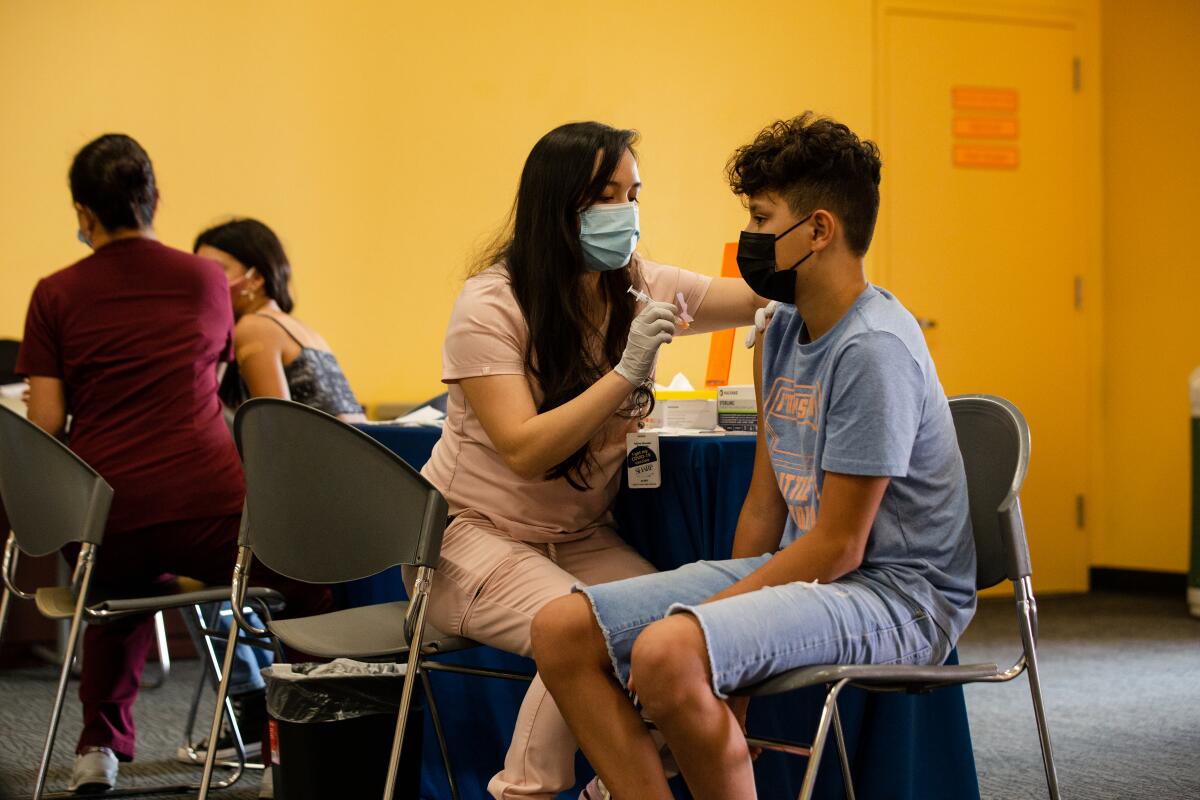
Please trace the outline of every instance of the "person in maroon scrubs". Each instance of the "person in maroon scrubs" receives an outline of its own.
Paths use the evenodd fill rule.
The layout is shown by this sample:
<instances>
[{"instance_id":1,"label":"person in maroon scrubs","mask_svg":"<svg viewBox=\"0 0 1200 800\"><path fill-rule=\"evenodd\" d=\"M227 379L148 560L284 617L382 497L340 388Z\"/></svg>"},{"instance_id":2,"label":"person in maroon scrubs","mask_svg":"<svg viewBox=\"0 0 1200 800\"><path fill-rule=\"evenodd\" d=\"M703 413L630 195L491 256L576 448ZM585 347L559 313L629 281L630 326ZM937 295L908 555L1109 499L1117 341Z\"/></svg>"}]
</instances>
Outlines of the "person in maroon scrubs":
<instances>
[{"instance_id":1,"label":"person in maroon scrubs","mask_svg":"<svg viewBox=\"0 0 1200 800\"><path fill-rule=\"evenodd\" d=\"M76 156L68 173L80 239L93 253L38 282L30 302L17 368L30 382L28 418L52 435L68 432L70 447L115 489L109 521L97 559L94 582L98 592L149 594L160 581L182 574L211 584L227 584L231 577L244 492L243 472L217 396L219 372L233 357L233 317L227 281L220 264L158 243L151 225L159 196L151 161L140 145L127 135L107 134L87 144ZM153 617L143 616L86 627L80 693L83 721L71 789L92 792L114 786L118 762L133 759L135 733L132 712L144 663L154 640ZM329 606L328 590L291 581L259 568L252 580L284 591L290 614L319 613Z\"/></svg>"}]
</instances>

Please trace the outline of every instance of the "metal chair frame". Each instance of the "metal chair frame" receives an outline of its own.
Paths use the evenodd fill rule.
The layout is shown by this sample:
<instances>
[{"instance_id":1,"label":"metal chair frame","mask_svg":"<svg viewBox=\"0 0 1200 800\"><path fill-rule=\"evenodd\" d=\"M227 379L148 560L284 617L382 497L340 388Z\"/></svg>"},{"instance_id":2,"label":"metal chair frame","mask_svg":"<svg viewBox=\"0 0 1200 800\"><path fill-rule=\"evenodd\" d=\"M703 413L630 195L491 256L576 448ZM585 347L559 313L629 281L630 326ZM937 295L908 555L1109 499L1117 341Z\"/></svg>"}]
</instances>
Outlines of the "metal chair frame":
<instances>
[{"instance_id":1,"label":"metal chair frame","mask_svg":"<svg viewBox=\"0 0 1200 800\"><path fill-rule=\"evenodd\" d=\"M60 442L11 409L0 407L0 459L22 444L35 449L55 467L72 473L78 488L84 488L87 496L74 498L87 508L71 508L71 515L78 517L79 530L55 530L52 539L81 543L68 587L43 587L28 593L16 585L15 574L19 554L45 555L49 553L23 548L15 523L7 538L0 568L3 591L0 595L0 641L3 635L12 598L35 601L42 616L70 620L51 717L42 752L33 795L35 799L77 796L71 792L45 793L46 780L66 692L84 622L99 623L136 614L155 613L165 608L182 607L212 600L213 592L224 593L222 589L185 593L153 598L134 598L88 603L97 553L102 541L113 491L99 475ZM23 497L12 503L19 491L5 501L11 517L21 516L23 523L32 523L49 514L45 504L64 499L53 495L57 487L52 487L40 498L30 503ZM190 792L198 788L196 784L169 784L112 790L105 797L129 797L153 794ZM245 763L236 765L233 774L219 782L218 788L230 787L241 777ZM235 722L233 726L235 740L244 761L244 752ZM0 491L4 491L4 474L13 475L5 469L0 469ZM146 600L163 602L144 606Z\"/></svg>"},{"instance_id":2,"label":"metal chair frame","mask_svg":"<svg viewBox=\"0 0 1200 800\"><path fill-rule=\"evenodd\" d=\"M833 727L847 800L855 800L851 770L837 704L838 696L848 685L871 692L901 692L923 694L939 688L970 683L1006 683L1027 672L1048 791L1051 800L1058 800L1060 793L1043 703L1037 652L1037 608L1031 580L1031 568L1019 497L1030 459L1030 433L1022 413L1004 398L987 395L962 395L949 399L960 442L964 433L958 418L965 413L982 413L1002 420L1016 438L1016 461L1009 489L995 510L996 529L982 532L977 523L975 533L977 544L988 532L996 534L1002 549L976 547L995 556L987 570L981 562L977 582L978 589L988 588L1006 578L1012 583L1022 652L1010 667L1001 670L996 664L933 666L884 665L840 665L805 667L777 675L761 683L733 692L743 696L764 696L823 684L828 690L812 745L747 735L749 745L809 758L798 800L811 799L829 730ZM972 518L987 509L972 508ZM977 455L963 451L964 461Z\"/></svg>"},{"instance_id":3,"label":"metal chair frame","mask_svg":"<svg viewBox=\"0 0 1200 800\"><path fill-rule=\"evenodd\" d=\"M193 765L202 767L206 756L196 749L193 737L201 696L207 683L216 691L221 683L220 660L212 643L215 638L225 639L229 633L217 627L217 616L220 612L220 603L210 603L211 611L207 620L204 615L205 608L199 605L180 610L182 614L195 614L196 621L195 633L199 634L198 649L202 647L206 658L201 659L202 666L185 721L180 750ZM268 644L259 639L239 636L238 643L261 649L272 650L277 660L283 661L283 654L277 640L271 638ZM270 609L264 600L251 600L247 602L260 604L256 611L265 619L270 619ZM267 768L264 761L255 762L246 760L245 769L260 770ZM220 759L215 762L216 767L234 767L238 764L236 760Z\"/></svg>"},{"instance_id":4,"label":"metal chair frame","mask_svg":"<svg viewBox=\"0 0 1200 800\"><path fill-rule=\"evenodd\" d=\"M406 669L384 791L384 800L392 800L413 693L418 679L426 699L452 797L458 800L458 787L428 672L441 671L510 680L531 681L532 675L504 670L439 663L425 659L431 656L468 649L480 645L457 636L431 642L425 639L428 603L434 568L429 564L436 563L446 519L445 499L402 459L367 435L331 416L302 404L271 398L256 398L240 406L234 425L234 435L245 462L243 428L247 415L298 412L304 416L319 418L340 436L356 438L375 451L386 455L386 460L415 476L427 486L421 537L422 563L418 563L412 596L405 605L404 632L408 646L387 655L396 659L407 659ZM250 540L250 490L257 478L255 468L245 465L248 495L237 559L233 571L230 597L233 619L220 673L223 677L218 688L218 699L211 726L204 770L197 799L205 800L215 759L215 745L221 725L234 650L233 645L242 629L254 637L273 636L277 644L280 637L273 632L269 620L262 629L250 623L242 613L254 553ZM396 565L380 563L371 575ZM413 642L421 642L422 646L412 647Z\"/></svg>"}]
</instances>

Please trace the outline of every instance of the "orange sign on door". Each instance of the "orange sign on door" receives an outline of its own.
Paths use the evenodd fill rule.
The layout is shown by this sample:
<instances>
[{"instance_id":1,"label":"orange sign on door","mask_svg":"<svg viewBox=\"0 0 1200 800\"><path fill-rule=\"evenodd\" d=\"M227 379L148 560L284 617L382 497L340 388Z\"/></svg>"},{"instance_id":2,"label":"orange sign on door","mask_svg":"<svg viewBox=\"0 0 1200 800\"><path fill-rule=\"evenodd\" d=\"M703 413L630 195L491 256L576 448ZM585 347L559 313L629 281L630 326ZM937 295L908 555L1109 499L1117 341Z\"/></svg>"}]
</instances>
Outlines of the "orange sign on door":
<instances>
[{"instance_id":1,"label":"orange sign on door","mask_svg":"<svg viewBox=\"0 0 1200 800\"><path fill-rule=\"evenodd\" d=\"M979 117L969 117L955 116L952 125L953 135L960 138L979 139L1018 139L1018 123L1015 118Z\"/></svg>"},{"instance_id":2,"label":"orange sign on door","mask_svg":"<svg viewBox=\"0 0 1200 800\"><path fill-rule=\"evenodd\" d=\"M958 167L993 169L1016 169L1019 165L1019 152L1016 146L970 146L956 145L953 149L953 164Z\"/></svg>"},{"instance_id":3,"label":"orange sign on door","mask_svg":"<svg viewBox=\"0 0 1200 800\"><path fill-rule=\"evenodd\" d=\"M1018 93L1016 89L1007 88L958 86L951 88L952 107L955 113L952 118L952 134L957 139L994 139L1017 140L1019 131L1017 115ZM1011 170L1019 167L1019 149L1015 146L976 144L955 142L952 151L952 162L955 167L963 168Z\"/></svg>"},{"instance_id":4,"label":"orange sign on door","mask_svg":"<svg viewBox=\"0 0 1200 800\"><path fill-rule=\"evenodd\" d=\"M1014 112L1018 110L1018 91L1010 88L982 87L952 87L952 105L954 109L963 110L983 110L1006 111Z\"/></svg>"}]
</instances>

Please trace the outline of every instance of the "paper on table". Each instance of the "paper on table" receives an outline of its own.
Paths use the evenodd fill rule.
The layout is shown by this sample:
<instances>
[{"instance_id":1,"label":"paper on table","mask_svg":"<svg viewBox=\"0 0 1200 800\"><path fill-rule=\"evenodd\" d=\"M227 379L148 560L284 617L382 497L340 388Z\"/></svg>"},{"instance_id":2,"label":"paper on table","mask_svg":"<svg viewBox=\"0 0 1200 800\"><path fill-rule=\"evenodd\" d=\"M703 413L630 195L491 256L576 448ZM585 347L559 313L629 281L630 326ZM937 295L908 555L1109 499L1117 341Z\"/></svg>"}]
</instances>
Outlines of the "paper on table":
<instances>
[{"instance_id":1,"label":"paper on table","mask_svg":"<svg viewBox=\"0 0 1200 800\"><path fill-rule=\"evenodd\" d=\"M725 436L727 432L723 430L663 427L656 428L644 428L642 432L655 433L665 437L683 436Z\"/></svg>"},{"instance_id":2,"label":"paper on table","mask_svg":"<svg viewBox=\"0 0 1200 800\"><path fill-rule=\"evenodd\" d=\"M431 406L426 405L414 410L410 413L384 423L404 427L443 427L445 413Z\"/></svg>"}]
</instances>

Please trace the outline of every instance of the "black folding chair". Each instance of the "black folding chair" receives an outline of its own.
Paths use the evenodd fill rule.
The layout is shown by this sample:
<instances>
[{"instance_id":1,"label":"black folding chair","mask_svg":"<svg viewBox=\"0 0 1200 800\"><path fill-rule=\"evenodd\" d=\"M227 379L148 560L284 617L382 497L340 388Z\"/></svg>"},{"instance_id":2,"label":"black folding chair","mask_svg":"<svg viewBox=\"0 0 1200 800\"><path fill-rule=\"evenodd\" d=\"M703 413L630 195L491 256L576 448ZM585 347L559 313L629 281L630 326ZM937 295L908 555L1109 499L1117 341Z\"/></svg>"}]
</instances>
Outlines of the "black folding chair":
<instances>
[{"instance_id":1,"label":"black folding chair","mask_svg":"<svg viewBox=\"0 0 1200 800\"><path fill-rule=\"evenodd\" d=\"M230 630L231 643L239 628L255 636L271 635L289 647L316 657L390 661L408 659L384 797L392 798L414 684L421 680L453 797L458 796L454 773L427 671L435 670L526 681L532 676L507 671L435 663L426 657L480 646L468 639L440 634L425 622L432 576L440 557L441 538L447 521L447 506L443 497L420 473L374 439L329 415L302 404L271 398L255 398L239 407L233 429L243 461L247 494L231 591L235 625ZM418 567L412 600L379 604L300 618L268 621L262 630L250 624L242 614L249 570L255 557L277 573L306 583L327 584L361 579L401 564ZM226 653L199 800L206 798L233 652L231 645Z\"/></svg>"},{"instance_id":2,"label":"black folding chair","mask_svg":"<svg viewBox=\"0 0 1200 800\"><path fill-rule=\"evenodd\" d=\"M809 758L799 798L810 800L830 726L834 729L847 798L854 800L852 777L836 699L847 685L873 692L926 693L941 687L971 683L1007 683L1027 671L1050 798L1057 800L1060 795L1042 699L1036 650L1037 630L1036 604L1031 582L1031 567L1019 496L1030 459L1030 432L1022 413L1012 404L998 396L967 395L950 398L950 406L965 467L977 558L977 589L989 588L1006 578L1013 584L1022 653L1011 667L1002 670L995 664L921 666L899 665L829 665L798 668L733 693L757 698L824 684L829 689L812 746L747 736L749 744Z\"/></svg>"},{"instance_id":3,"label":"black folding chair","mask_svg":"<svg viewBox=\"0 0 1200 800\"><path fill-rule=\"evenodd\" d=\"M82 623L97 624L134 614L151 614L170 608L183 609L229 598L229 586L146 597L117 597L99 598L91 596L92 576L114 492L101 476L54 438L12 410L0 406L0 493L11 527L0 568L5 588L0 599L0 639L12 599L33 600L40 613L53 620L71 620L48 730L39 766L33 797L74 797L73 793L44 794L47 774ZM41 556L53 554L69 543L81 544L70 585L38 588L35 592L24 592L15 585L15 573L18 555ZM106 793L106 797L189 792L199 787L195 784L173 784L120 789ZM232 774L216 785L218 789L233 785L241 776L245 764L235 720L232 727L236 745L242 754ZM257 588L247 598L281 600L276 592ZM210 646L209 653L214 669L220 669Z\"/></svg>"}]
</instances>

